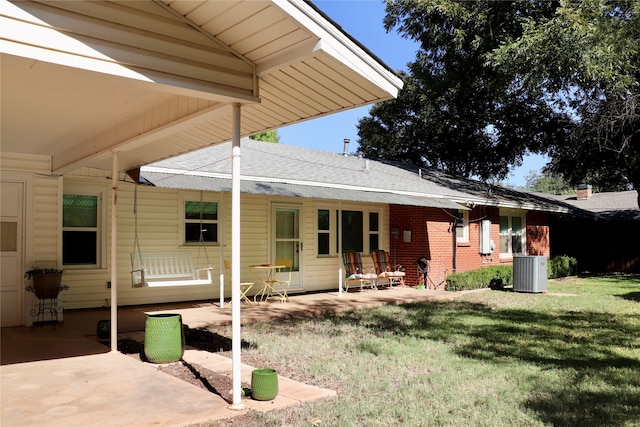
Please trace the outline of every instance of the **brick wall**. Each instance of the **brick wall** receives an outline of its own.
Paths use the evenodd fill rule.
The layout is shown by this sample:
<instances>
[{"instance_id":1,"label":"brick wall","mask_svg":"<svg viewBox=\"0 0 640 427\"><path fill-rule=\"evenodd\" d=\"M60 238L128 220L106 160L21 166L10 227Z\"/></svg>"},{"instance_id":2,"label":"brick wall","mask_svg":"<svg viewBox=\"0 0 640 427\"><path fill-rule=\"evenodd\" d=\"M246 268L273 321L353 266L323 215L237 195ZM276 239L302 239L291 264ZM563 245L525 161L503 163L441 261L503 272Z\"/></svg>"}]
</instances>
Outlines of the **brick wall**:
<instances>
[{"instance_id":1,"label":"brick wall","mask_svg":"<svg viewBox=\"0 0 640 427\"><path fill-rule=\"evenodd\" d=\"M547 212L529 211L526 217L526 247L527 255L550 256L550 244L549 221L549 216Z\"/></svg>"},{"instance_id":2,"label":"brick wall","mask_svg":"<svg viewBox=\"0 0 640 427\"><path fill-rule=\"evenodd\" d=\"M405 282L409 285L416 286L420 276L417 271L416 261L423 257L429 260L430 266L429 278L437 284L454 270L454 235L452 230L455 211L436 208L391 205L390 210L391 228L397 227L400 231L400 235L397 239L391 238L390 256L393 262L394 252L396 262L404 267L406 272ZM499 209L491 207L476 207L469 212L469 243L455 243L456 272L462 272L472 270L491 265L512 264L512 258L500 260ZM527 255L544 255L548 257L550 253L549 228L549 218L546 212L529 211L526 217ZM491 223L490 239L495 243L495 248L491 254L482 256L479 252L480 238L480 223L481 219L489 219ZM404 242L404 236L406 230L411 230L411 242Z\"/></svg>"},{"instance_id":3,"label":"brick wall","mask_svg":"<svg viewBox=\"0 0 640 427\"><path fill-rule=\"evenodd\" d=\"M400 231L400 237L395 241L396 245L395 251L397 263L403 265L407 274L405 280L407 284L414 286L418 285L419 275L416 266L416 261L423 257L429 260L430 266L429 278L436 283L443 281L447 274L453 272L454 262L454 235L452 230L455 211L442 209L392 205L390 209L391 228L397 227ZM500 264L498 247L488 256L480 256L479 251L480 229L479 220L487 216L491 221L491 239L498 245L499 241L499 217L498 210L494 208L478 207L469 212L469 243L455 243L456 259L456 271L461 272L480 268L483 266ZM403 242L404 230L411 230L411 242ZM392 258L394 253L394 240L392 236L390 252Z\"/></svg>"}]
</instances>

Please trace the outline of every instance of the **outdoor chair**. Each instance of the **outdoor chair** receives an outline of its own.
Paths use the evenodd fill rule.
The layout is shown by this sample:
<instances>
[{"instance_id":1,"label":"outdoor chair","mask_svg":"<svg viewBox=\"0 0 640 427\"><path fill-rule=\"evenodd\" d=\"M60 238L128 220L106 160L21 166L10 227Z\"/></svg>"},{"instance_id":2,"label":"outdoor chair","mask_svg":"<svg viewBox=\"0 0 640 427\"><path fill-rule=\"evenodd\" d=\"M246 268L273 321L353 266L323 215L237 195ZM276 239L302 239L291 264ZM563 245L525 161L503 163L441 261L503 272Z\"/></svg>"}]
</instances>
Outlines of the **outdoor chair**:
<instances>
[{"instance_id":1,"label":"outdoor chair","mask_svg":"<svg viewBox=\"0 0 640 427\"><path fill-rule=\"evenodd\" d=\"M377 289L377 281L378 277L372 270L365 274L362 266L361 255L357 252L344 252L342 255L346 279L343 285L345 292L348 292L349 286L352 284L359 284L361 292L365 287L369 287L372 289Z\"/></svg>"},{"instance_id":2,"label":"outdoor chair","mask_svg":"<svg viewBox=\"0 0 640 427\"><path fill-rule=\"evenodd\" d=\"M293 267L293 261L289 258L277 258L274 265L279 266L284 266L284 268L279 268L274 274L271 280L266 281L270 287L272 291L270 296L273 296L274 292L280 298L283 303L288 301L288 296L287 292L290 285Z\"/></svg>"},{"instance_id":3,"label":"outdoor chair","mask_svg":"<svg viewBox=\"0 0 640 427\"><path fill-rule=\"evenodd\" d=\"M244 282L240 281L240 302L244 301L250 304L254 303L248 298L247 293L253 286L255 282ZM224 268L228 275L230 281L231 283L231 268L229 260L225 259L224 262Z\"/></svg>"},{"instance_id":4,"label":"outdoor chair","mask_svg":"<svg viewBox=\"0 0 640 427\"><path fill-rule=\"evenodd\" d=\"M378 284L381 280L385 281L387 285L391 287L394 285L404 285L405 272L401 265L392 266L390 263L388 253L383 250L374 250L371 255L373 260L375 271L378 277Z\"/></svg>"}]
</instances>

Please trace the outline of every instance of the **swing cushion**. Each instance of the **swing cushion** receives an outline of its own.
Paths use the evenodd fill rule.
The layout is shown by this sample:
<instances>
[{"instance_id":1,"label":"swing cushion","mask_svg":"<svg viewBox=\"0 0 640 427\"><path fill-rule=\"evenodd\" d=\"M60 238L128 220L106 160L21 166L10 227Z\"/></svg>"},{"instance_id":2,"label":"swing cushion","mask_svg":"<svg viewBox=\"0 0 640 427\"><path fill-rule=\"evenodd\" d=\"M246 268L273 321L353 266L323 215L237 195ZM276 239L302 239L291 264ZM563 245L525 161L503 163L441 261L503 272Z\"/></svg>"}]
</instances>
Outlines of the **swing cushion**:
<instances>
[{"instance_id":1,"label":"swing cushion","mask_svg":"<svg viewBox=\"0 0 640 427\"><path fill-rule=\"evenodd\" d=\"M191 254L140 254L140 260L143 267L144 265L144 275L145 285L150 287L165 286L198 285L212 285L212 267L195 269Z\"/></svg>"}]
</instances>

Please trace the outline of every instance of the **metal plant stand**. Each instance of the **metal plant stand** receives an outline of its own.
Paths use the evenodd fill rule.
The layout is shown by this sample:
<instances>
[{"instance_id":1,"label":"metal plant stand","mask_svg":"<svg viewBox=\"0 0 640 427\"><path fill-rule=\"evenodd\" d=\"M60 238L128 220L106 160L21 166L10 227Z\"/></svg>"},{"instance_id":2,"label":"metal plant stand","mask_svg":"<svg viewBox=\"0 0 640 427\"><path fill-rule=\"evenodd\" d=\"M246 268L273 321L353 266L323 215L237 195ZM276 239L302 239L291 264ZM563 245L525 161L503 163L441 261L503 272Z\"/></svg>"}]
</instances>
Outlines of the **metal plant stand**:
<instances>
[{"instance_id":1,"label":"metal plant stand","mask_svg":"<svg viewBox=\"0 0 640 427\"><path fill-rule=\"evenodd\" d=\"M31 309L31 315L34 319L30 328L33 330L40 326L48 323L51 324L54 329L58 326L64 326L64 322L58 319L59 314L63 313L64 309L58 299L61 292L69 289L69 286L65 285L60 285L57 292L54 297L46 298L39 298L35 296L37 300L37 305ZM37 295L34 286L27 286L26 290Z\"/></svg>"}]
</instances>

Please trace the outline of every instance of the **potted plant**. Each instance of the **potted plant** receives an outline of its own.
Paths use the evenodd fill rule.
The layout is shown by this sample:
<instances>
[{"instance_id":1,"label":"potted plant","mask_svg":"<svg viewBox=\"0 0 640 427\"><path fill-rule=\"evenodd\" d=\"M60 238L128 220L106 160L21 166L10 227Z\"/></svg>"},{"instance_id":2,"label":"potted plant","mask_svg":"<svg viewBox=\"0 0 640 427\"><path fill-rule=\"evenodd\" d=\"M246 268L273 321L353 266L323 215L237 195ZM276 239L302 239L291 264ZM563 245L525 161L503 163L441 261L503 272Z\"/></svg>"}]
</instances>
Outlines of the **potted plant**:
<instances>
[{"instance_id":1,"label":"potted plant","mask_svg":"<svg viewBox=\"0 0 640 427\"><path fill-rule=\"evenodd\" d=\"M51 268L33 267L25 272L24 277L33 280L33 287L37 298L42 299L52 299L57 298L61 285L63 270L55 268Z\"/></svg>"}]
</instances>

